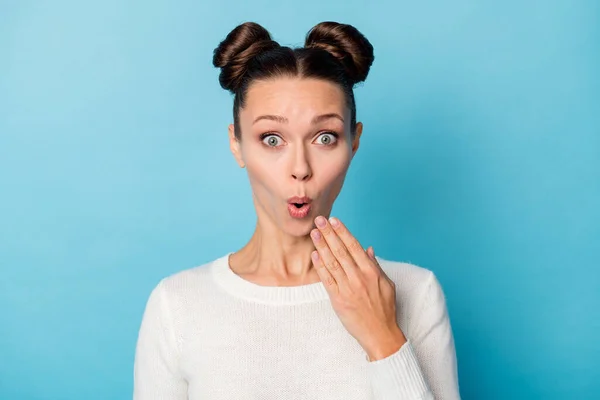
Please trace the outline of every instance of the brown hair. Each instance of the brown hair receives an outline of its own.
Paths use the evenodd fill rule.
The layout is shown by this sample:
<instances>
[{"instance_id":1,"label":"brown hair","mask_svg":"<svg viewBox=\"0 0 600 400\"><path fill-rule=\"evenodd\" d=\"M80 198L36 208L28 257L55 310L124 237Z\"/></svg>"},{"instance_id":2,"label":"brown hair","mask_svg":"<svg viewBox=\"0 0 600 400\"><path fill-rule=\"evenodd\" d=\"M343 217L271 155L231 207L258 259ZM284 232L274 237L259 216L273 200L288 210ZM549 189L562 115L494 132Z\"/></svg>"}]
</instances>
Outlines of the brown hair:
<instances>
[{"instance_id":1,"label":"brown hair","mask_svg":"<svg viewBox=\"0 0 600 400\"><path fill-rule=\"evenodd\" d=\"M259 24L252 22L246 22L233 29L214 51L213 65L221 69L219 80L222 87L234 94L234 105L233 110L236 139L241 140L241 133L239 129L239 109L244 106L248 88L253 81L285 76L312 78L322 79L337 84L343 89L351 111L351 130L354 135L356 123L356 108L353 90L355 84L364 81L374 60L373 48L369 41L353 26L334 22L323 22L316 25L307 34L304 47L294 49L280 45L272 39L268 31Z\"/></svg>"}]
</instances>

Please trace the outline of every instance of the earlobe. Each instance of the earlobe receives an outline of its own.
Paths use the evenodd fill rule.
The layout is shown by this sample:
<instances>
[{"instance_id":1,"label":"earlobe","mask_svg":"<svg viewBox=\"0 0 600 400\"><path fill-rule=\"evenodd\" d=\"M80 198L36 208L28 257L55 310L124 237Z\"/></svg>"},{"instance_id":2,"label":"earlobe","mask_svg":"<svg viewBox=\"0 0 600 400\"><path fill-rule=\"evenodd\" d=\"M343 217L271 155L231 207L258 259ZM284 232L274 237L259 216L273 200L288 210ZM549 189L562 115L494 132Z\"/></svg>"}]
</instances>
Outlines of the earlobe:
<instances>
[{"instance_id":1,"label":"earlobe","mask_svg":"<svg viewBox=\"0 0 600 400\"><path fill-rule=\"evenodd\" d=\"M235 135L235 129L234 124L230 124L228 128L229 141L230 145L230 149L236 161L241 168L245 168L245 164L242 158L241 153L240 144L238 140Z\"/></svg>"}]
</instances>

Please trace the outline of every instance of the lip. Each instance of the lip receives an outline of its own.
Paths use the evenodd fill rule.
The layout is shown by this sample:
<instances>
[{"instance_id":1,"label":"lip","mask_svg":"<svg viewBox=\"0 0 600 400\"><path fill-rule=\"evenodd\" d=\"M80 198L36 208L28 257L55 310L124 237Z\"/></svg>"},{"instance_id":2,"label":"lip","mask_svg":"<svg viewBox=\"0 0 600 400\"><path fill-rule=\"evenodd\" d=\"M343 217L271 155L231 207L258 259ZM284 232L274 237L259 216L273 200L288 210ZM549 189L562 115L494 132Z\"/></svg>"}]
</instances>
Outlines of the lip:
<instances>
[{"instance_id":1,"label":"lip","mask_svg":"<svg viewBox=\"0 0 600 400\"><path fill-rule=\"evenodd\" d=\"M293 196L295 197L290 197L288 200L288 204L296 203L303 204L309 204L313 201L312 200L310 197L306 196Z\"/></svg>"},{"instance_id":2,"label":"lip","mask_svg":"<svg viewBox=\"0 0 600 400\"><path fill-rule=\"evenodd\" d=\"M307 196L295 196L288 198L288 211L291 217L297 219L302 219L306 218L309 214L311 209L311 205L312 199ZM294 203L301 204L303 205L300 208L296 207Z\"/></svg>"},{"instance_id":3,"label":"lip","mask_svg":"<svg viewBox=\"0 0 600 400\"><path fill-rule=\"evenodd\" d=\"M298 219L302 219L306 218L309 214L311 209L311 205L309 203L305 203L301 206L303 207L297 208L293 203L289 203L288 205L288 209L289 215L293 218Z\"/></svg>"}]
</instances>

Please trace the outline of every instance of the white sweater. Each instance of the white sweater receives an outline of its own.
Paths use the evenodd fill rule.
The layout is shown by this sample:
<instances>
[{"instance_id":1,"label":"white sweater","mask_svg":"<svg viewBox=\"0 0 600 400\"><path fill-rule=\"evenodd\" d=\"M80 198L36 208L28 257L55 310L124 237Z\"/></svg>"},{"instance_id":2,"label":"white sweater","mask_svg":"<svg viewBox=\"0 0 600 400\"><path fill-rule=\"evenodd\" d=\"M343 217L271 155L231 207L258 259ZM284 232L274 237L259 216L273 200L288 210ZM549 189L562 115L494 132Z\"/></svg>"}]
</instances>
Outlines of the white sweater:
<instances>
[{"instance_id":1,"label":"white sweater","mask_svg":"<svg viewBox=\"0 0 600 400\"><path fill-rule=\"evenodd\" d=\"M365 351L343 326L332 308L326 289L321 282L293 287L262 286L246 280L235 274L229 267L229 253L208 264L185 270L164 279L154 288L148 300L139 332L134 367L134 400L206 400L245 399L286 400L449 399L460 399L454 341L442 287L432 272L411 264L388 261L377 257L384 271L396 284L397 320L408 341L400 350L384 359L369 362Z\"/></svg>"}]
</instances>

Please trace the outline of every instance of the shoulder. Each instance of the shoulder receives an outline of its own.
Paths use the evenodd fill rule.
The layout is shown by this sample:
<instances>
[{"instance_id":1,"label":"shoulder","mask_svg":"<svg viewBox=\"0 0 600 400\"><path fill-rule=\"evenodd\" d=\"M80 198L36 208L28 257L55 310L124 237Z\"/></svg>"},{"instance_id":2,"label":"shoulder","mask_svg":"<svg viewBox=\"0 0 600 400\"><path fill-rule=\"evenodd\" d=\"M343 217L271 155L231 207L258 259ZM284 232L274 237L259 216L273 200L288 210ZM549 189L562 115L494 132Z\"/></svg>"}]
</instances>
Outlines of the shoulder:
<instances>
[{"instance_id":1,"label":"shoulder","mask_svg":"<svg viewBox=\"0 0 600 400\"><path fill-rule=\"evenodd\" d=\"M157 284L153 290L170 302L186 303L193 302L209 295L214 288L212 277L212 268L214 264L222 261L222 256L216 259L199 265L176 272L161 279Z\"/></svg>"},{"instance_id":2,"label":"shoulder","mask_svg":"<svg viewBox=\"0 0 600 400\"><path fill-rule=\"evenodd\" d=\"M402 286L406 290L413 290L426 284L435 277L433 272L426 268L410 263L385 259L380 257L376 257L381 267L388 276L393 281L398 285Z\"/></svg>"},{"instance_id":3,"label":"shoulder","mask_svg":"<svg viewBox=\"0 0 600 400\"><path fill-rule=\"evenodd\" d=\"M389 278L395 283L397 296L405 301L431 304L432 303L441 304L445 303L443 291L440 283L435 274L432 270L407 262L388 260L380 257L376 257L381 267Z\"/></svg>"}]
</instances>

